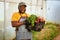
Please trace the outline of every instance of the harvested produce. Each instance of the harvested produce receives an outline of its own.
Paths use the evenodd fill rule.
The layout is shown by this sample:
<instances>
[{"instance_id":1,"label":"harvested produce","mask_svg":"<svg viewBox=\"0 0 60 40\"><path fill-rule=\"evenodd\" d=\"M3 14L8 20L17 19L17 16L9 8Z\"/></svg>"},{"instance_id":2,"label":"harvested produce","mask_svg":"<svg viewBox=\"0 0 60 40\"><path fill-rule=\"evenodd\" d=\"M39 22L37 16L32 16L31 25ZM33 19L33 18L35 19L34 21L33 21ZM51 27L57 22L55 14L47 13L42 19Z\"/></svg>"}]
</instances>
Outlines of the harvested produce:
<instances>
[{"instance_id":1,"label":"harvested produce","mask_svg":"<svg viewBox=\"0 0 60 40\"><path fill-rule=\"evenodd\" d=\"M37 16L32 14L29 18L26 19L30 22L28 23L31 23L31 26L34 26L34 24L37 18Z\"/></svg>"},{"instance_id":2,"label":"harvested produce","mask_svg":"<svg viewBox=\"0 0 60 40\"><path fill-rule=\"evenodd\" d=\"M35 30L33 31L38 31L38 32L42 30L40 29L43 29L45 22L46 21L40 21L43 20L39 17L37 17L37 16L32 14L31 16L27 18L26 23L26 28L28 31Z\"/></svg>"}]
</instances>

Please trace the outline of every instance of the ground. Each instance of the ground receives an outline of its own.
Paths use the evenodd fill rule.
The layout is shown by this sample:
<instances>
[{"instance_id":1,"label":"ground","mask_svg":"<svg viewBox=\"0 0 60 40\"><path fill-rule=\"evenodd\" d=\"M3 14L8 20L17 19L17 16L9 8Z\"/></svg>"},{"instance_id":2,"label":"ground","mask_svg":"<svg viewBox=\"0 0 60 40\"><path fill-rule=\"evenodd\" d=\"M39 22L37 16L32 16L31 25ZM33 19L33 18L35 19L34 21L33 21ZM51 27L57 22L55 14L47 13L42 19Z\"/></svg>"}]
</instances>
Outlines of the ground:
<instances>
[{"instance_id":1,"label":"ground","mask_svg":"<svg viewBox=\"0 0 60 40\"><path fill-rule=\"evenodd\" d=\"M60 40L60 26L58 28L59 30L59 34L52 40Z\"/></svg>"}]
</instances>

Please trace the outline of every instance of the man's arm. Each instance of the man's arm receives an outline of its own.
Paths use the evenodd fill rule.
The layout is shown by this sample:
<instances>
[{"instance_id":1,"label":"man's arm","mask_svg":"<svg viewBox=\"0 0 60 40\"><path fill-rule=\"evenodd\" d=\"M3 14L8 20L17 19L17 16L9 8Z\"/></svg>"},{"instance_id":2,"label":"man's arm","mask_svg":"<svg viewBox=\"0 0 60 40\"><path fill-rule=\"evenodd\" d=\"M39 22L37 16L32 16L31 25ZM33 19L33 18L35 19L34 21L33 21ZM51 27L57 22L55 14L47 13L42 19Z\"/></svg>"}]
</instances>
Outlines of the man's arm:
<instances>
[{"instance_id":1,"label":"man's arm","mask_svg":"<svg viewBox=\"0 0 60 40\"><path fill-rule=\"evenodd\" d=\"M24 24L23 22L13 21L11 21L12 27L18 27Z\"/></svg>"}]
</instances>

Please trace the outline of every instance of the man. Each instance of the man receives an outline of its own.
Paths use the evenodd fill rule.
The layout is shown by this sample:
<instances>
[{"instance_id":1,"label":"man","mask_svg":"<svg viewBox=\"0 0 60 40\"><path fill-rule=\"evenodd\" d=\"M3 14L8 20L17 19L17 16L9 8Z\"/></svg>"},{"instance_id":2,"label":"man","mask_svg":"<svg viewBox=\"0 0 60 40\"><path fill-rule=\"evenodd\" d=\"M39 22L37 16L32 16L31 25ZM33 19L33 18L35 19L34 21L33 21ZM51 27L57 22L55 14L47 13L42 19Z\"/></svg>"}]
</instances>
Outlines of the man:
<instances>
[{"instance_id":1,"label":"man","mask_svg":"<svg viewBox=\"0 0 60 40\"><path fill-rule=\"evenodd\" d=\"M19 3L18 8L19 12L16 12L13 14L11 22L13 27L16 27L16 40L32 40L32 36L31 32L28 32L27 29L26 29L24 24L25 24L24 20L25 21L28 16L29 18L29 15L25 13L26 9L26 4L24 2L20 2L22 3Z\"/></svg>"}]
</instances>

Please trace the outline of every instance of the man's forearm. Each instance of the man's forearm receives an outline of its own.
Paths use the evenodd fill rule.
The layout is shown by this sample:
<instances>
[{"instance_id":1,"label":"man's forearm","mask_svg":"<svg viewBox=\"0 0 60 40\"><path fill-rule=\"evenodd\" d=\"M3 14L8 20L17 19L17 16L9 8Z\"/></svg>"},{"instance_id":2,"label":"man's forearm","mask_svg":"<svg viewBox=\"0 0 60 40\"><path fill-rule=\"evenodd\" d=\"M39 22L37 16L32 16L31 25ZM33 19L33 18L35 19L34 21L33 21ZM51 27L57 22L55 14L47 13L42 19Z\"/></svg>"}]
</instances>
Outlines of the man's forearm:
<instances>
[{"instance_id":1,"label":"man's forearm","mask_svg":"<svg viewBox=\"0 0 60 40\"><path fill-rule=\"evenodd\" d=\"M12 21L12 26L14 27L18 27L24 24L23 22L18 22L14 21L13 23Z\"/></svg>"}]
</instances>

